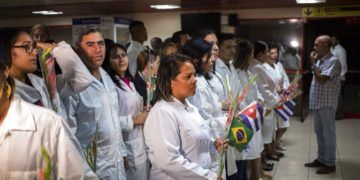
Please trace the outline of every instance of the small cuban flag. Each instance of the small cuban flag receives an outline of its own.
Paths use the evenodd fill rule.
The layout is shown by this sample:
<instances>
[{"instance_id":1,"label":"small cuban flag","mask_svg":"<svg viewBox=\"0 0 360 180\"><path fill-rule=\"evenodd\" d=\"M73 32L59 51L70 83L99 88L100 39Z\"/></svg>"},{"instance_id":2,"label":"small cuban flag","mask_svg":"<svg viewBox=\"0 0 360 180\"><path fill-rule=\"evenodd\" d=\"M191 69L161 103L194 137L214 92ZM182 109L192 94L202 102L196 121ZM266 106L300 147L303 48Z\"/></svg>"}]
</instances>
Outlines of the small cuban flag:
<instances>
[{"instance_id":1,"label":"small cuban flag","mask_svg":"<svg viewBox=\"0 0 360 180\"><path fill-rule=\"evenodd\" d=\"M259 122L263 122L263 108L257 102L253 102L238 114L241 116L242 120L243 123L254 132L256 132L260 130L261 123Z\"/></svg>"},{"instance_id":2,"label":"small cuban flag","mask_svg":"<svg viewBox=\"0 0 360 180\"><path fill-rule=\"evenodd\" d=\"M284 121L288 121L293 114L295 109L295 106L296 104L294 100L291 100L284 102L282 105L274 109L276 114L279 115L280 118Z\"/></svg>"},{"instance_id":3,"label":"small cuban flag","mask_svg":"<svg viewBox=\"0 0 360 180\"><path fill-rule=\"evenodd\" d=\"M245 149L247 145L250 141L253 136L253 133L251 129L250 129L243 123L237 119L235 118L233 118L230 128L230 131L228 135L229 140L229 144L235 148L240 152Z\"/></svg>"}]
</instances>

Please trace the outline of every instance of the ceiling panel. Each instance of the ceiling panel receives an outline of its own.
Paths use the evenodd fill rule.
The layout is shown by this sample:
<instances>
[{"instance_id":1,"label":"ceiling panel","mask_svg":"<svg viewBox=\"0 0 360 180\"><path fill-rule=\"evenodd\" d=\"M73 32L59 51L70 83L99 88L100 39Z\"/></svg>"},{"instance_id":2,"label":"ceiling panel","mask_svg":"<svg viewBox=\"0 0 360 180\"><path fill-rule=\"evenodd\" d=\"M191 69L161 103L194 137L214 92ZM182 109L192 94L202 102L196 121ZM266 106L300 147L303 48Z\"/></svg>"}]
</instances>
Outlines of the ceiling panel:
<instances>
[{"instance_id":1,"label":"ceiling panel","mask_svg":"<svg viewBox=\"0 0 360 180\"><path fill-rule=\"evenodd\" d=\"M31 17L42 16L40 15L34 15L30 12L37 10L49 10L62 11L65 13L61 16L97 15L105 15L127 13L152 12L162 12L148 7L152 4L157 4L161 2L166 2L179 3L183 7L177 11L201 10L208 9L208 10L227 9L242 9L288 7L302 7L294 2L296 0L255 0L251 1L247 0L0 0L0 19L11 18ZM348 5L358 5L360 4L359 0L327 0L327 3L320 5L323 6Z\"/></svg>"}]
</instances>

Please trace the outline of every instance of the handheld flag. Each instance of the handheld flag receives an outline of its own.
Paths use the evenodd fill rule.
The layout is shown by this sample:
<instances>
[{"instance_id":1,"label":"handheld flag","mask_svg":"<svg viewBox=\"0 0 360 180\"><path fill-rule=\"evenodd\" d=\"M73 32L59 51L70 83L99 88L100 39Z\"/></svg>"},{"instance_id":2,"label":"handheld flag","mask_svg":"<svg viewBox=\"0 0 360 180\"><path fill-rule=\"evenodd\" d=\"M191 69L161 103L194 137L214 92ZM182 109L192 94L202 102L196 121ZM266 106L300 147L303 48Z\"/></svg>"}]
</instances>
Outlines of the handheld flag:
<instances>
[{"instance_id":1,"label":"handheld flag","mask_svg":"<svg viewBox=\"0 0 360 180\"><path fill-rule=\"evenodd\" d=\"M240 152L244 149L245 149L247 145L250 141L252 139L253 133L246 125L237 119L235 118L233 118L231 125L229 131L230 129L228 136L229 140L229 144L234 147Z\"/></svg>"},{"instance_id":2,"label":"handheld flag","mask_svg":"<svg viewBox=\"0 0 360 180\"><path fill-rule=\"evenodd\" d=\"M262 107L256 102L254 102L249 105L243 110L239 113L239 115L242 119L243 120L242 122L250 129L254 132L255 132L259 131L261 127L259 126L261 125L260 121L262 121L263 115L262 116L263 111Z\"/></svg>"},{"instance_id":3,"label":"handheld flag","mask_svg":"<svg viewBox=\"0 0 360 180\"><path fill-rule=\"evenodd\" d=\"M274 109L276 114L277 113L280 116L283 121L288 121L293 114L294 113L296 102L295 104L294 100L290 100L283 103L283 104Z\"/></svg>"}]
</instances>

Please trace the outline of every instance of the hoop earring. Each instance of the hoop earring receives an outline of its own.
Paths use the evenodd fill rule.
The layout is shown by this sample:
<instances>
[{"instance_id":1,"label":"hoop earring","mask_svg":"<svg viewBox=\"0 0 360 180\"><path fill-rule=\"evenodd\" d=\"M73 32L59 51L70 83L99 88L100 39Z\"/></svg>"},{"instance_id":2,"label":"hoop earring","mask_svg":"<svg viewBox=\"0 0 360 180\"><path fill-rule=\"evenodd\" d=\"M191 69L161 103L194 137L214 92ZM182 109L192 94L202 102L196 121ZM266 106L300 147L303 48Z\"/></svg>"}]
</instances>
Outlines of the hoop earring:
<instances>
[{"instance_id":1,"label":"hoop earring","mask_svg":"<svg viewBox=\"0 0 360 180\"><path fill-rule=\"evenodd\" d=\"M12 88L9 83L6 83L6 95L9 99L12 93Z\"/></svg>"}]
</instances>

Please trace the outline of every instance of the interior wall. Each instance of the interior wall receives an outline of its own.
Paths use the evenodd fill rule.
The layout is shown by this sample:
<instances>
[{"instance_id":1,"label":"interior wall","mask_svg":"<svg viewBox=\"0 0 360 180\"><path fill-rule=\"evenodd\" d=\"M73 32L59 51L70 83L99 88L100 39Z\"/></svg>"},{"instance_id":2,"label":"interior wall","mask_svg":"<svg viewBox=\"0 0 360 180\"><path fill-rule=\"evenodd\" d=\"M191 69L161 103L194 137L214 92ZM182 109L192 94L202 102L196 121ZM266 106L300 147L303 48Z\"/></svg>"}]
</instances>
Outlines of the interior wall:
<instances>
[{"instance_id":1,"label":"interior wall","mask_svg":"<svg viewBox=\"0 0 360 180\"><path fill-rule=\"evenodd\" d=\"M237 13L239 19L256 19L279 18L297 18L301 17L301 8L266 8L262 9L247 9L227 10L205 11L179 11L167 12L145 13L121 14L116 14L112 16L114 16L126 18L130 19L134 19L143 21L147 29L148 33L148 40L144 43L149 46L149 41L152 37L157 36L163 39L171 36L173 32L177 31L181 29L181 17L180 17L182 13L211 12L220 12L224 14ZM6 19L0 19L0 27L16 27L31 26L35 24L41 23L50 26L68 26L72 25L72 18L91 17L99 17L99 15L94 15L90 16L70 17L48 17L28 18ZM63 31L65 37L72 35L66 33L70 31ZM57 37L61 37L61 36L56 31Z\"/></svg>"}]
</instances>

